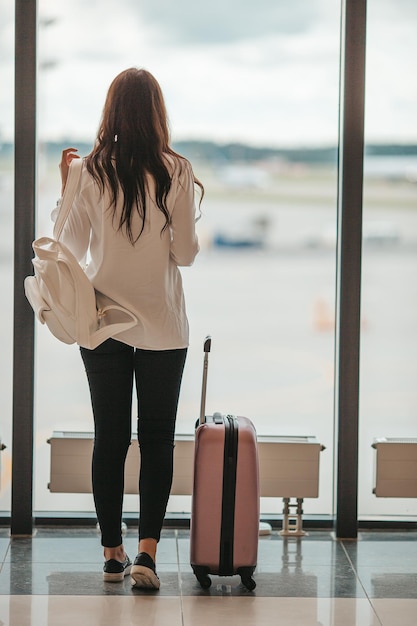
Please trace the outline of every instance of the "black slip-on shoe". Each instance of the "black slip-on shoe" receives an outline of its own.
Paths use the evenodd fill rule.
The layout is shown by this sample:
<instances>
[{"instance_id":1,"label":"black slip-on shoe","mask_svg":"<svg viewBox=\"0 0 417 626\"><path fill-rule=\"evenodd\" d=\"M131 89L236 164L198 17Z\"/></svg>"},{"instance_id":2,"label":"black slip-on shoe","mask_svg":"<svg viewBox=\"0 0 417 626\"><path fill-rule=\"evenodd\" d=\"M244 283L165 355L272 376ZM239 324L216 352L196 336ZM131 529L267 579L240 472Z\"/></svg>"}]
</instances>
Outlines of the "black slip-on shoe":
<instances>
[{"instance_id":1,"label":"black slip-on shoe","mask_svg":"<svg viewBox=\"0 0 417 626\"><path fill-rule=\"evenodd\" d=\"M105 561L103 569L103 580L106 582L120 582L124 580L124 577L130 574L132 564L127 554L124 562L121 562L115 559L112 559Z\"/></svg>"},{"instance_id":2,"label":"black slip-on shoe","mask_svg":"<svg viewBox=\"0 0 417 626\"><path fill-rule=\"evenodd\" d=\"M132 586L137 588L156 589L160 589L160 581L156 573L155 563L148 553L140 552L135 559L131 571L131 580Z\"/></svg>"}]
</instances>

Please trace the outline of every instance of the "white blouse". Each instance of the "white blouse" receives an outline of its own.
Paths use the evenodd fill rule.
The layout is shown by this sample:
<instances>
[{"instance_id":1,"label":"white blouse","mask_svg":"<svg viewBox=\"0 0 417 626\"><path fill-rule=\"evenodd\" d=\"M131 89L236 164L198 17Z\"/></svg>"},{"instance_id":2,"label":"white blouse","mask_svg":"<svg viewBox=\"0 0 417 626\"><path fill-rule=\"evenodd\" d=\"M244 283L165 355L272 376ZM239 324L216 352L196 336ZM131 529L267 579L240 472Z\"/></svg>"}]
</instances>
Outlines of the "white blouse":
<instances>
[{"instance_id":1,"label":"white blouse","mask_svg":"<svg viewBox=\"0 0 417 626\"><path fill-rule=\"evenodd\" d=\"M166 219L155 203L155 186L152 177L148 175L147 212L144 230L133 246L123 230L118 230L122 199L118 201L114 218L108 191L101 195L96 183L83 165L80 186L60 239L82 264L89 258L86 272L96 291L98 308L116 303L130 310L138 318L138 324L131 329L118 334L114 338L135 347L153 350L164 350L188 347L189 333L181 276L178 266L191 266L199 250L195 226L194 183L191 166L186 160L182 160L180 169L179 162L172 157L167 157L172 173L172 183L166 202L171 219L171 225L161 233ZM136 210L131 221L134 238L140 231L143 222Z\"/></svg>"}]
</instances>

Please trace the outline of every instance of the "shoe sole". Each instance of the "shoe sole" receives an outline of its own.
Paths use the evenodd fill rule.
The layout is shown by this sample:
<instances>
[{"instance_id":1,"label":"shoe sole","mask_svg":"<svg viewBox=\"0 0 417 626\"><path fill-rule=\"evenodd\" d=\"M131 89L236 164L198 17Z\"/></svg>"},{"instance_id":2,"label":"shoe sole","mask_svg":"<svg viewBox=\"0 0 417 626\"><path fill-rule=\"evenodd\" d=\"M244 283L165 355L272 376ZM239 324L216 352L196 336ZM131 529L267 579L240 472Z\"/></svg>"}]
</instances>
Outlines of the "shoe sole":
<instances>
[{"instance_id":1,"label":"shoe sole","mask_svg":"<svg viewBox=\"0 0 417 626\"><path fill-rule=\"evenodd\" d=\"M122 582L126 576L128 576L131 572L131 565L128 565L123 572L115 573L110 573L104 572L103 575L103 581L106 582Z\"/></svg>"},{"instance_id":2,"label":"shoe sole","mask_svg":"<svg viewBox=\"0 0 417 626\"><path fill-rule=\"evenodd\" d=\"M159 579L156 575L151 569L144 566L134 565L131 571L131 583L133 587L151 589L160 589L160 583Z\"/></svg>"}]
</instances>

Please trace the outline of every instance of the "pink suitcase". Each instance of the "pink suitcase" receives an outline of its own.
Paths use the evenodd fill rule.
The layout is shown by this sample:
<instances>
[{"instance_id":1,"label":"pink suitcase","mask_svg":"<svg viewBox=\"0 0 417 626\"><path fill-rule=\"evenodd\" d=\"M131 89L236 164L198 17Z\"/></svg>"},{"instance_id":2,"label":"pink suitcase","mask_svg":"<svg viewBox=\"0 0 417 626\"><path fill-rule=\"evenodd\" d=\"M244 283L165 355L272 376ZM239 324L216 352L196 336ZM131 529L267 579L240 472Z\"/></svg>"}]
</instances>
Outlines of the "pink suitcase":
<instances>
[{"instance_id":1,"label":"pink suitcase","mask_svg":"<svg viewBox=\"0 0 417 626\"><path fill-rule=\"evenodd\" d=\"M260 505L259 494L258 461L256 432L253 424L248 418L216 413L211 416L205 416L205 404L207 380L208 357L211 347L211 338L207 337L204 344L204 358L203 381L200 416L195 436L194 479L192 504L190 561L195 575L203 588L209 588L211 584L210 574L225 576L240 575L242 583L251 591L257 585L252 577L257 563Z\"/></svg>"}]
</instances>

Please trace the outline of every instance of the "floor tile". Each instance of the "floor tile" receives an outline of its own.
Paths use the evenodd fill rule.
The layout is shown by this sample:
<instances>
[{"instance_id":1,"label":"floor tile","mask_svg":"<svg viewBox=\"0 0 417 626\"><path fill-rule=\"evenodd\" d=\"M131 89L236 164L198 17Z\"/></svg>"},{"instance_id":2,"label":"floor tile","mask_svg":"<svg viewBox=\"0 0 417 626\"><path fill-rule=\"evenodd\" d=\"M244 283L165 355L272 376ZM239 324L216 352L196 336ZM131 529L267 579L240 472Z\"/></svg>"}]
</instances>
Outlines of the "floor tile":
<instances>
[{"instance_id":1,"label":"floor tile","mask_svg":"<svg viewBox=\"0 0 417 626\"><path fill-rule=\"evenodd\" d=\"M282 626L382 626L368 600L364 599L337 599L251 598L231 598L183 598L183 606L184 626L211 626L215 623L231 626L271 626L271 624Z\"/></svg>"},{"instance_id":2,"label":"floor tile","mask_svg":"<svg viewBox=\"0 0 417 626\"><path fill-rule=\"evenodd\" d=\"M400 598L417 599L417 536L416 532L408 533L377 533L360 533L358 542L343 542L344 547L362 585L370 598Z\"/></svg>"},{"instance_id":3,"label":"floor tile","mask_svg":"<svg viewBox=\"0 0 417 626\"><path fill-rule=\"evenodd\" d=\"M358 541L376 541L391 542L417 541L417 530L413 529L408 530L393 530L387 531L383 530L361 531L358 534Z\"/></svg>"},{"instance_id":4,"label":"floor tile","mask_svg":"<svg viewBox=\"0 0 417 626\"><path fill-rule=\"evenodd\" d=\"M12 626L44 626L48 624L55 626L73 626L77 624L92 626L115 626L119 624L147 626L182 626L181 607L180 599L175 597L141 597L63 596L0 596L0 622Z\"/></svg>"},{"instance_id":5,"label":"floor tile","mask_svg":"<svg viewBox=\"0 0 417 626\"><path fill-rule=\"evenodd\" d=\"M405 598L417 600L417 562L414 568L405 568L391 567L387 573L381 569L381 571L373 567L366 568L362 566L359 571L358 576L369 598L383 598L398 599ZM416 625L417 623L417 615L416 617Z\"/></svg>"},{"instance_id":6,"label":"floor tile","mask_svg":"<svg viewBox=\"0 0 417 626\"><path fill-rule=\"evenodd\" d=\"M17 563L27 562L38 563L74 563L85 562L98 564L103 563L102 548L97 538L36 538L13 539L10 544L10 548L6 557L6 562Z\"/></svg>"},{"instance_id":7,"label":"floor tile","mask_svg":"<svg viewBox=\"0 0 417 626\"><path fill-rule=\"evenodd\" d=\"M417 561L417 536L415 533L412 538L410 537L401 541L381 537L369 539L363 538L356 542L342 542L346 551L355 567L359 568L363 565L367 567L371 566L384 567L387 571L391 566L408 567L412 567L416 565Z\"/></svg>"},{"instance_id":8,"label":"floor tile","mask_svg":"<svg viewBox=\"0 0 417 626\"><path fill-rule=\"evenodd\" d=\"M322 539L318 540L312 537L295 539L295 538L279 538L276 541L272 536L270 541L260 540L258 548L258 563L269 567L276 566L278 572L285 568L293 568L297 567L348 564L349 560L342 545L328 536L326 540Z\"/></svg>"},{"instance_id":9,"label":"floor tile","mask_svg":"<svg viewBox=\"0 0 417 626\"><path fill-rule=\"evenodd\" d=\"M11 539L10 548L6 556L6 560L15 563L30 560L35 563L49 562L62 563L72 563L85 562L103 564L103 550L98 533L91 531L89 535L77 533L72 535L59 532L55 537L52 533L37 535L33 538L27 538ZM158 562L167 563L177 564L177 550L175 533L170 536L162 535L158 548ZM136 534L128 534L123 540L127 552L132 559L137 555L137 539ZM0 551L2 546L0 541Z\"/></svg>"},{"instance_id":10,"label":"floor tile","mask_svg":"<svg viewBox=\"0 0 417 626\"><path fill-rule=\"evenodd\" d=\"M417 533L361 533L357 541L336 541L328 531L313 531L303 538L283 538L276 531L259 541L258 565L254 575L257 586L251 593L241 583L239 576L227 577L211 576L212 584L209 590L202 589L195 577L189 562L190 543L189 530L164 529L158 549L157 568L161 581L161 589L158 593L131 588L129 576L120 584L104 583L102 579L103 555L99 536L94 527L74 529L38 529L34 538L12 539L0 534L0 625L27 626L34 624L101 623L120 623L120 614L127 624L136 624L136 609L140 614L143 624L175 626L177 617L181 618L181 601L184 608L184 626L202 626L227 619L229 624L260 626L264 624L339 626L406 626L417 623L414 618L417 612ZM124 538L127 553L134 559L137 549L137 529L129 528ZM104 622L87 622L78 616L84 611L88 616L93 606ZM404 617L397 621L397 608Z\"/></svg>"},{"instance_id":11,"label":"floor tile","mask_svg":"<svg viewBox=\"0 0 417 626\"><path fill-rule=\"evenodd\" d=\"M372 601L375 610L383 626L415 626L417 622L417 600L403 599L377 599Z\"/></svg>"},{"instance_id":12,"label":"floor tile","mask_svg":"<svg viewBox=\"0 0 417 626\"><path fill-rule=\"evenodd\" d=\"M0 573L0 594L32 595L93 595L113 596L120 595L139 595L144 592L136 589L132 589L129 576L125 577L124 581L120 583L107 583L103 581L101 567L90 563L69 563L65 564L49 563L32 563L5 563ZM162 565L158 572L161 582L161 589L157 594L161 596L180 596L180 587L177 569L166 571Z\"/></svg>"}]
</instances>

